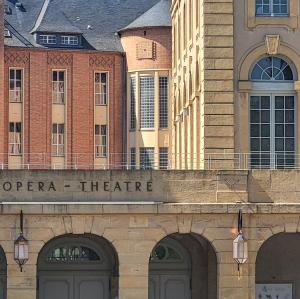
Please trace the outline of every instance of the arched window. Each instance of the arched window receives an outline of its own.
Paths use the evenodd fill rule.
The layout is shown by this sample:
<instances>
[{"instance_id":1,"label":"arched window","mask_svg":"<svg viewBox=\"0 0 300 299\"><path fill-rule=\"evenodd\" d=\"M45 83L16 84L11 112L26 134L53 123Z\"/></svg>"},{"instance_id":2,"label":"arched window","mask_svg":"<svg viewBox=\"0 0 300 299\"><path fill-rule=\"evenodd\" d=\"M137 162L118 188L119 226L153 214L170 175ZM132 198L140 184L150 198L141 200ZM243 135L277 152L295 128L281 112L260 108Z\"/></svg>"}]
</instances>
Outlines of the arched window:
<instances>
[{"instance_id":1,"label":"arched window","mask_svg":"<svg viewBox=\"0 0 300 299\"><path fill-rule=\"evenodd\" d=\"M270 57L265 57L259 60L255 65L252 71L251 76L251 80L260 81L293 81L294 79L293 73L291 68L289 64L284 60L278 57L274 57L268 56Z\"/></svg>"}]
</instances>

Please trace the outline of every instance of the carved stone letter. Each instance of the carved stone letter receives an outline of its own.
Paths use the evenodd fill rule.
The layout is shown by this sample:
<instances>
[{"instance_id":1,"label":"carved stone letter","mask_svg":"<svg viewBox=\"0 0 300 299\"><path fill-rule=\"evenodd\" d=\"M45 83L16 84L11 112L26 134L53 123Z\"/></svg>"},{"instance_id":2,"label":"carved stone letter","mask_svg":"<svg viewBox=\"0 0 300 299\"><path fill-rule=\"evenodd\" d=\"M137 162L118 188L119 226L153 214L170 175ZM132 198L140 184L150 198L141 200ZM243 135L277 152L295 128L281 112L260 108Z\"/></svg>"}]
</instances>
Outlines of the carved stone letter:
<instances>
[{"instance_id":1,"label":"carved stone letter","mask_svg":"<svg viewBox=\"0 0 300 299\"><path fill-rule=\"evenodd\" d=\"M278 53L278 49L280 44L280 36L278 35L266 35L265 39L266 49L267 54L272 55L276 55Z\"/></svg>"}]
</instances>

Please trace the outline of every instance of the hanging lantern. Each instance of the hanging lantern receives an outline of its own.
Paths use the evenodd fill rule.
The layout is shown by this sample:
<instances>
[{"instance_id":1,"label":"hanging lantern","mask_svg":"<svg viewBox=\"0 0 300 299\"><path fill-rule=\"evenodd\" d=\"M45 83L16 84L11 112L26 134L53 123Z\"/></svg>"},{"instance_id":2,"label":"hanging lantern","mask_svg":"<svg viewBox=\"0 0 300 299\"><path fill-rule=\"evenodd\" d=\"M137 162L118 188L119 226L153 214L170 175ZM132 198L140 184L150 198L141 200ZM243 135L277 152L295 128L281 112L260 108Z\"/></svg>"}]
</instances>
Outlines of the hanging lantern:
<instances>
[{"instance_id":1,"label":"hanging lantern","mask_svg":"<svg viewBox=\"0 0 300 299\"><path fill-rule=\"evenodd\" d=\"M242 229L242 212L240 209L238 219L238 234L236 238L234 239L233 244L233 259L237 262L238 266L238 272L240 269L240 265L246 263L246 262L248 258L248 250L247 241L243 234Z\"/></svg>"},{"instance_id":2,"label":"hanging lantern","mask_svg":"<svg viewBox=\"0 0 300 299\"><path fill-rule=\"evenodd\" d=\"M21 210L20 217L20 233L19 237L15 240L14 247L14 259L19 266L20 268L21 273L23 269L23 265L28 261L28 242L24 236L23 235L23 213Z\"/></svg>"}]
</instances>

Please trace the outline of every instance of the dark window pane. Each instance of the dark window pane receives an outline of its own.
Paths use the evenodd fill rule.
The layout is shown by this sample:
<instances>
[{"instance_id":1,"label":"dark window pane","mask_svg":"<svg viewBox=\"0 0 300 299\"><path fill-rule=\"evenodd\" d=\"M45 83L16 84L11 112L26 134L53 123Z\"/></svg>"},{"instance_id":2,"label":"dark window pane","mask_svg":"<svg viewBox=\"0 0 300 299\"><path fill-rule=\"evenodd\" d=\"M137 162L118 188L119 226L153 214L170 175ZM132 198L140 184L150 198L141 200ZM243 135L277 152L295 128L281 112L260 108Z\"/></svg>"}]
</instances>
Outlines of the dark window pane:
<instances>
[{"instance_id":1,"label":"dark window pane","mask_svg":"<svg viewBox=\"0 0 300 299\"><path fill-rule=\"evenodd\" d=\"M285 150L288 151L294 151L294 139L292 138L286 138L285 141Z\"/></svg>"},{"instance_id":2,"label":"dark window pane","mask_svg":"<svg viewBox=\"0 0 300 299\"><path fill-rule=\"evenodd\" d=\"M270 137L270 125L261 125L261 136L264 137Z\"/></svg>"},{"instance_id":3,"label":"dark window pane","mask_svg":"<svg viewBox=\"0 0 300 299\"><path fill-rule=\"evenodd\" d=\"M251 137L259 137L259 125L251 125Z\"/></svg>"},{"instance_id":4,"label":"dark window pane","mask_svg":"<svg viewBox=\"0 0 300 299\"><path fill-rule=\"evenodd\" d=\"M284 137L284 125L282 124L278 125L277 123L275 126L275 136L278 137Z\"/></svg>"},{"instance_id":5,"label":"dark window pane","mask_svg":"<svg viewBox=\"0 0 300 299\"><path fill-rule=\"evenodd\" d=\"M57 71L53 71L53 81L57 81Z\"/></svg>"},{"instance_id":6,"label":"dark window pane","mask_svg":"<svg viewBox=\"0 0 300 299\"><path fill-rule=\"evenodd\" d=\"M293 74L291 69L288 65L283 71L283 73L286 81L287 80L293 80Z\"/></svg>"},{"instance_id":7,"label":"dark window pane","mask_svg":"<svg viewBox=\"0 0 300 299\"><path fill-rule=\"evenodd\" d=\"M59 73L59 81L64 81L64 72L62 71L60 72Z\"/></svg>"},{"instance_id":8,"label":"dark window pane","mask_svg":"<svg viewBox=\"0 0 300 299\"><path fill-rule=\"evenodd\" d=\"M285 109L294 109L294 97L292 96L286 96L285 99Z\"/></svg>"},{"instance_id":9,"label":"dark window pane","mask_svg":"<svg viewBox=\"0 0 300 299\"><path fill-rule=\"evenodd\" d=\"M286 110L285 113L285 122L288 123L293 123L294 121L294 111L292 110Z\"/></svg>"},{"instance_id":10,"label":"dark window pane","mask_svg":"<svg viewBox=\"0 0 300 299\"><path fill-rule=\"evenodd\" d=\"M250 100L250 108L253 109L259 109L259 97L256 96L252 96Z\"/></svg>"},{"instance_id":11,"label":"dark window pane","mask_svg":"<svg viewBox=\"0 0 300 299\"><path fill-rule=\"evenodd\" d=\"M284 151L284 139L282 138L276 138L275 141L275 151Z\"/></svg>"},{"instance_id":12,"label":"dark window pane","mask_svg":"<svg viewBox=\"0 0 300 299\"><path fill-rule=\"evenodd\" d=\"M259 110L252 110L250 114L250 119L251 123L259 123L260 121L260 117L259 117L260 115Z\"/></svg>"},{"instance_id":13,"label":"dark window pane","mask_svg":"<svg viewBox=\"0 0 300 299\"><path fill-rule=\"evenodd\" d=\"M270 139L268 138L262 138L261 141L261 151L270 151Z\"/></svg>"},{"instance_id":14,"label":"dark window pane","mask_svg":"<svg viewBox=\"0 0 300 299\"><path fill-rule=\"evenodd\" d=\"M251 138L251 151L260 151L260 139L258 138Z\"/></svg>"},{"instance_id":15,"label":"dark window pane","mask_svg":"<svg viewBox=\"0 0 300 299\"><path fill-rule=\"evenodd\" d=\"M254 80L260 80L261 78L262 70L257 64L253 69L251 75L251 79Z\"/></svg>"},{"instance_id":16,"label":"dark window pane","mask_svg":"<svg viewBox=\"0 0 300 299\"><path fill-rule=\"evenodd\" d=\"M288 137L294 137L294 125L292 124L290 125L285 125L285 136Z\"/></svg>"},{"instance_id":17,"label":"dark window pane","mask_svg":"<svg viewBox=\"0 0 300 299\"><path fill-rule=\"evenodd\" d=\"M270 111L261 111L261 122L264 123L269 123L270 121Z\"/></svg>"},{"instance_id":18,"label":"dark window pane","mask_svg":"<svg viewBox=\"0 0 300 299\"><path fill-rule=\"evenodd\" d=\"M284 121L284 112L279 110L280 111L275 111L275 122L278 123L283 123Z\"/></svg>"},{"instance_id":19,"label":"dark window pane","mask_svg":"<svg viewBox=\"0 0 300 299\"><path fill-rule=\"evenodd\" d=\"M284 97L282 96L276 96L275 99L275 109L284 109Z\"/></svg>"},{"instance_id":20,"label":"dark window pane","mask_svg":"<svg viewBox=\"0 0 300 299\"><path fill-rule=\"evenodd\" d=\"M270 107L270 98L267 96L262 96L261 99L261 109L269 109Z\"/></svg>"}]
</instances>

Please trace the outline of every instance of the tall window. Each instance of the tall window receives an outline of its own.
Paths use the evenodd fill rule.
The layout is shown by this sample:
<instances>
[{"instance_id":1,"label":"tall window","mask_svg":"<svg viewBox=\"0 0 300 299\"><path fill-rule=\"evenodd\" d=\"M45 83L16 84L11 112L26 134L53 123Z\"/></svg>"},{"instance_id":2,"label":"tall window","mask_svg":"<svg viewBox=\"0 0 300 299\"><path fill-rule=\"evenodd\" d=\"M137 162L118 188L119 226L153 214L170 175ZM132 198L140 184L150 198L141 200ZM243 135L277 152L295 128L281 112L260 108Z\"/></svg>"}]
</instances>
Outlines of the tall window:
<instances>
[{"instance_id":1,"label":"tall window","mask_svg":"<svg viewBox=\"0 0 300 299\"><path fill-rule=\"evenodd\" d=\"M259 16L284 16L288 15L288 11L289 9L288 5L289 0L256 0L256 15Z\"/></svg>"},{"instance_id":2,"label":"tall window","mask_svg":"<svg viewBox=\"0 0 300 299\"><path fill-rule=\"evenodd\" d=\"M22 152L22 124L19 122L10 122L9 125L9 154L12 155L20 155Z\"/></svg>"},{"instance_id":3,"label":"tall window","mask_svg":"<svg viewBox=\"0 0 300 299\"><path fill-rule=\"evenodd\" d=\"M64 132L64 124L59 124L55 123L54 125L53 123L52 134L52 155L55 156L64 156L65 139Z\"/></svg>"},{"instance_id":4,"label":"tall window","mask_svg":"<svg viewBox=\"0 0 300 299\"><path fill-rule=\"evenodd\" d=\"M52 74L52 102L55 104L64 104L65 102L65 71L53 71Z\"/></svg>"},{"instance_id":5,"label":"tall window","mask_svg":"<svg viewBox=\"0 0 300 299\"><path fill-rule=\"evenodd\" d=\"M168 148L166 147L163 147L159 148L159 166L161 170L165 170L168 169Z\"/></svg>"},{"instance_id":6,"label":"tall window","mask_svg":"<svg viewBox=\"0 0 300 299\"><path fill-rule=\"evenodd\" d=\"M10 69L9 74L9 98L10 102L22 102L23 93L22 90L22 70L20 69Z\"/></svg>"},{"instance_id":7,"label":"tall window","mask_svg":"<svg viewBox=\"0 0 300 299\"><path fill-rule=\"evenodd\" d=\"M96 74L95 72L95 104L98 105L107 105L108 93L108 74L106 73L101 73L97 72Z\"/></svg>"},{"instance_id":8,"label":"tall window","mask_svg":"<svg viewBox=\"0 0 300 299\"><path fill-rule=\"evenodd\" d=\"M136 128L136 93L136 82L135 78L131 78L131 90L130 107L130 129L133 130Z\"/></svg>"},{"instance_id":9,"label":"tall window","mask_svg":"<svg viewBox=\"0 0 300 299\"><path fill-rule=\"evenodd\" d=\"M167 128L168 126L168 77L160 77L159 80L159 127L162 128Z\"/></svg>"},{"instance_id":10,"label":"tall window","mask_svg":"<svg viewBox=\"0 0 300 299\"><path fill-rule=\"evenodd\" d=\"M136 169L136 148L130 148L130 168L132 169Z\"/></svg>"},{"instance_id":11,"label":"tall window","mask_svg":"<svg viewBox=\"0 0 300 299\"><path fill-rule=\"evenodd\" d=\"M250 137L251 159L251 166L254 168L267 167L278 168L286 168L293 167L295 163L295 132L296 128L295 123L295 98L293 94L290 90L284 89L287 83L293 81L293 73L289 64L281 58L275 57L266 57L256 63L251 74L251 79L257 83L261 82L260 89L265 86L274 91L260 90L256 91L255 94L250 96Z\"/></svg>"},{"instance_id":12,"label":"tall window","mask_svg":"<svg viewBox=\"0 0 300 299\"><path fill-rule=\"evenodd\" d=\"M141 147L140 150L140 168L143 169L153 169L154 167L154 148L150 147Z\"/></svg>"},{"instance_id":13,"label":"tall window","mask_svg":"<svg viewBox=\"0 0 300 299\"><path fill-rule=\"evenodd\" d=\"M105 125L95 125L95 153L96 157L107 157L107 126Z\"/></svg>"},{"instance_id":14,"label":"tall window","mask_svg":"<svg viewBox=\"0 0 300 299\"><path fill-rule=\"evenodd\" d=\"M154 128L154 77L148 76L143 76L145 77L140 77L140 125L141 129Z\"/></svg>"}]
</instances>

